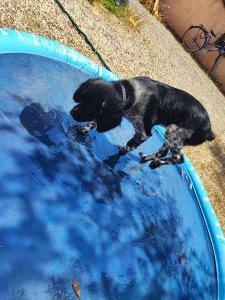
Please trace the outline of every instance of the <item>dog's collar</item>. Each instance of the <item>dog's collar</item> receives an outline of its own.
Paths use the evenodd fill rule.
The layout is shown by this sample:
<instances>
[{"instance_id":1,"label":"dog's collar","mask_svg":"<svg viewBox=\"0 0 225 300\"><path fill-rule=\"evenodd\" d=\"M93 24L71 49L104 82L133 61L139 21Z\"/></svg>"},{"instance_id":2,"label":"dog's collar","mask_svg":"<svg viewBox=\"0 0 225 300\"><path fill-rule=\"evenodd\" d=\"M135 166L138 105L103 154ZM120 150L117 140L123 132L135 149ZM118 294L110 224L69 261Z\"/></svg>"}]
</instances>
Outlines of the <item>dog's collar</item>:
<instances>
[{"instance_id":1,"label":"dog's collar","mask_svg":"<svg viewBox=\"0 0 225 300\"><path fill-rule=\"evenodd\" d=\"M124 103L126 103L127 99L126 94L126 90L123 84L120 82L120 84L122 92L122 98Z\"/></svg>"}]
</instances>

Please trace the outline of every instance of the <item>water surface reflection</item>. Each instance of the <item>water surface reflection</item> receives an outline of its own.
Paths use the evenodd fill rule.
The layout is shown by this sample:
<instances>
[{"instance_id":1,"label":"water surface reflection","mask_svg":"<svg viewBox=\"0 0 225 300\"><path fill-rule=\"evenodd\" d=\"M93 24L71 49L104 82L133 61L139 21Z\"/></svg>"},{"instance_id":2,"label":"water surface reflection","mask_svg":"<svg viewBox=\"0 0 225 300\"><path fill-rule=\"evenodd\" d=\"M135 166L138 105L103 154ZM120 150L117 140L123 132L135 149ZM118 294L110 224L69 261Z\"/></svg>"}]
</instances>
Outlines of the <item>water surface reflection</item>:
<instances>
[{"instance_id":1,"label":"water surface reflection","mask_svg":"<svg viewBox=\"0 0 225 300\"><path fill-rule=\"evenodd\" d=\"M150 171L147 164L140 164L138 152L153 152L163 143L155 131L152 139L143 144L140 149L123 156L118 155L118 145L123 145L132 134L132 129L126 121L119 127L105 134L99 134L94 130L85 136L78 136L71 129L73 121L68 113L72 105L72 95L78 84L91 76L62 63L38 56L37 55L0 55L0 70L4 77L0 77L0 109L3 113L0 119L1 142L0 153L1 164L0 225L1 264L0 281L0 299L75 299L71 281L77 280L81 290L81 299L214 299L216 295L216 284L213 252L208 237L193 191L189 189L179 167L169 166Z\"/></svg>"}]
</instances>

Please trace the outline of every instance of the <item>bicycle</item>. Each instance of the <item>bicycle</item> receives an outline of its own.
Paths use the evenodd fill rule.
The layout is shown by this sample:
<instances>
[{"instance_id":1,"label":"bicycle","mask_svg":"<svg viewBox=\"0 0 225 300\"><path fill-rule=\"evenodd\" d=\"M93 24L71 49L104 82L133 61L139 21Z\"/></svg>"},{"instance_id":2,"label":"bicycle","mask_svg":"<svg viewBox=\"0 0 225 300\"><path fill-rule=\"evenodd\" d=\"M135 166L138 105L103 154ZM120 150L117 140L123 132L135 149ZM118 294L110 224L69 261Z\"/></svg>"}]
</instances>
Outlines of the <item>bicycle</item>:
<instances>
[{"instance_id":1,"label":"bicycle","mask_svg":"<svg viewBox=\"0 0 225 300\"><path fill-rule=\"evenodd\" d=\"M184 33L183 38L183 45L186 51L194 53L199 52L202 50L205 50L201 52L207 52L218 51L222 54L224 54L225 52L225 46L217 45L213 43L210 42L213 36L214 37L216 38L216 34L211 29L210 33L206 30L202 24L199 26L192 26ZM213 46L215 48L211 48L206 50L207 45Z\"/></svg>"}]
</instances>

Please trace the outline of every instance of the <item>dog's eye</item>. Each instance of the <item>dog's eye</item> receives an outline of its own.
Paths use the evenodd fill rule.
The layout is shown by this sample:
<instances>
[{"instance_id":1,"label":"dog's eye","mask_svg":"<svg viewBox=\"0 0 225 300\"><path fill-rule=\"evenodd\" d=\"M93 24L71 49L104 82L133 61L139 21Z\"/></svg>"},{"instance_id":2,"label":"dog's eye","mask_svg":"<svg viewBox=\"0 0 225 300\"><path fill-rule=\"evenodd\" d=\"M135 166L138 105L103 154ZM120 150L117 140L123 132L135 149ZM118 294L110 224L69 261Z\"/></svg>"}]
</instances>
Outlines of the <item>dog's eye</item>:
<instances>
[{"instance_id":1,"label":"dog's eye","mask_svg":"<svg viewBox=\"0 0 225 300\"><path fill-rule=\"evenodd\" d=\"M88 103L90 104L86 104L87 109L91 111L95 111L96 109L95 105Z\"/></svg>"},{"instance_id":2,"label":"dog's eye","mask_svg":"<svg viewBox=\"0 0 225 300\"><path fill-rule=\"evenodd\" d=\"M93 111L95 111L95 107L93 106L88 106L88 110Z\"/></svg>"}]
</instances>

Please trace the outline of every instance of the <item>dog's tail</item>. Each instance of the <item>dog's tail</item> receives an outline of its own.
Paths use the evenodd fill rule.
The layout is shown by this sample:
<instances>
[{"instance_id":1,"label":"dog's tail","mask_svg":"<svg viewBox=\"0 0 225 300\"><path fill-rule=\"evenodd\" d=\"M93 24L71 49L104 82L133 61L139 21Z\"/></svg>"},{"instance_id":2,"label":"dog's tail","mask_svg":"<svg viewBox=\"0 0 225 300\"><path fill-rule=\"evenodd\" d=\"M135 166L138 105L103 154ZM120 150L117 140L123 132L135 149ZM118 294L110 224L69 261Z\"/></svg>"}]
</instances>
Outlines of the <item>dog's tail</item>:
<instances>
[{"instance_id":1,"label":"dog's tail","mask_svg":"<svg viewBox=\"0 0 225 300\"><path fill-rule=\"evenodd\" d=\"M207 139L209 141L213 141L215 139L215 135L212 131L211 129Z\"/></svg>"}]
</instances>

